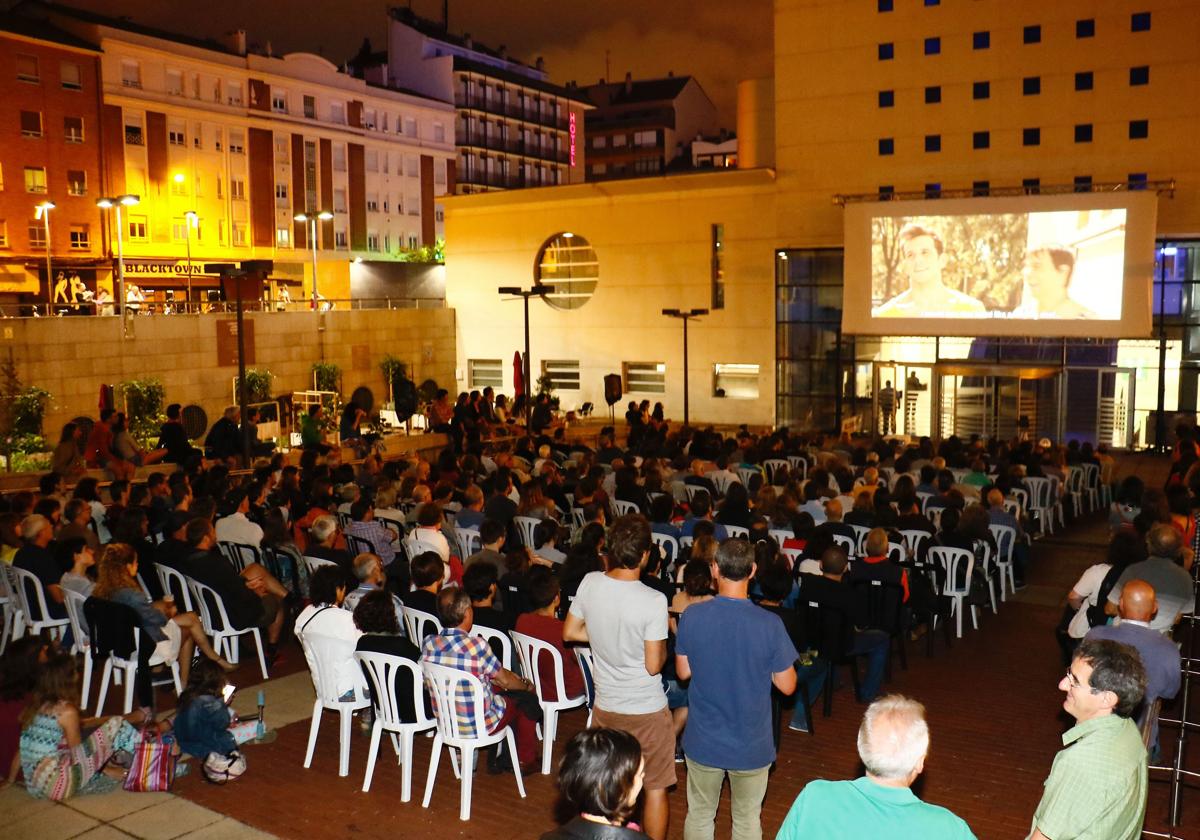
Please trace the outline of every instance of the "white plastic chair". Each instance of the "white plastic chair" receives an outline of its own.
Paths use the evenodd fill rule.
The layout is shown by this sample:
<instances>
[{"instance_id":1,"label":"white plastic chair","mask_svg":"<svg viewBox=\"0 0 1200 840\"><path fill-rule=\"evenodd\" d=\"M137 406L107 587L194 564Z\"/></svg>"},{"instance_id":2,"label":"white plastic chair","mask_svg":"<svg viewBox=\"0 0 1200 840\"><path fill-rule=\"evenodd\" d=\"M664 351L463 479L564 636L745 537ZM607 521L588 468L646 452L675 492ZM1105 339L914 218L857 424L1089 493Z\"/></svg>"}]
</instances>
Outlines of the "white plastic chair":
<instances>
[{"instance_id":1,"label":"white plastic chair","mask_svg":"<svg viewBox=\"0 0 1200 840\"><path fill-rule=\"evenodd\" d=\"M471 797L475 751L503 741L507 745L520 796L525 799L525 791L516 748L515 734L510 726L505 726L492 733L487 732L482 686L477 677L467 672L424 661L422 667L434 701L436 729L422 807L429 808L443 745L461 752L460 795L460 820L470 820ZM468 711L467 717L472 724L470 729L460 725L457 709L465 706Z\"/></svg>"},{"instance_id":2,"label":"white plastic chair","mask_svg":"<svg viewBox=\"0 0 1200 840\"><path fill-rule=\"evenodd\" d=\"M745 527L733 525L725 525L724 527L729 538L735 538L748 539L749 535L749 529Z\"/></svg>"},{"instance_id":3,"label":"white plastic chair","mask_svg":"<svg viewBox=\"0 0 1200 840\"><path fill-rule=\"evenodd\" d=\"M579 507L573 507L570 509L573 527L577 529L582 529L586 523L584 509Z\"/></svg>"},{"instance_id":4,"label":"white plastic chair","mask_svg":"<svg viewBox=\"0 0 1200 840\"><path fill-rule=\"evenodd\" d=\"M65 603L74 641L71 652L74 655L83 654L83 667L80 708L86 708L89 694L93 668L93 661L86 621L83 612L83 605L87 597L74 590L64 589Z\"/></svg>"},{"instance_id":5,"label":"white plastic chair","mask_svg":"<svg viewBox=\"0 0 1200 840\"><path fill-rule=\"evenodd\" d=\"M507 633L491 627L475 624L471 629L470 634L484 639L495 654L495 649L498 645L501 651L498 658L505 670L513 671L513 642Z\"/></svg>"},{"instance_id":6,"label":"white plastic chair","mask_svg":"<svg viewBox=\"0 0 1200 840\"><path fill-rule=\"evenodd\" d=\"M763 474L759 469L750 467L738 467L736 471L741 483L748 487L753 477L757 475L761 476Z\"/></svg>"},{"instance_id":7,"label":"white plastic chair","mask_svg":"<svg viewBox=\"0 0 1200 840\"><path fill-rule=\"evenodd\" d=\"M701 486L689 484L683 484L687 501L690 505L696 495L701 492L708 493L707 489Z\"/></svg>"},{"instance_id":8,"label":"white plastic chair","mask_svg":"<svg viewBox=\"0 0 1200 840\"><path fill-rule=\"evenodd\" d=\"M522 545L533 550L535 544L534 537L534 530L540 524L540 520L532 517L520 516L515 516L513 520L521 540Z\"/></svg>"},{"instance_id":9,"label":"white plastic chair","mask_svg":"<svg viewBox=\"0 0 1200 840\"><path fill-rule=\"evenodd\" d=\"M871 529L865 526L855 525L851 524L847 526L853 530L855 537L855 548L858 556L866 556L866 544L867 536Z\"/></svg>"},{"instance_id":10,"label":"white plastic chair","mask_svg":"<svg viewBox=\"0 0 1200 840\"><path fill-rule=\"evenodd\" d=\"M460 559L464 560L477 552L481 549L481 540L480 533L478 529L456 527L454 530L458 544Z\"/></svg>"},{"instance_id":11,"label":"white plastic chair","mask_svg":"<svg viewBox=\"0 0 1200 840\"><path fill-rule=\"evenodd\" d=\"M996 594L996 576L991 547L985 540L978 540L974 543L977 547L982 545L983 556L981 563L985 581L987 585L988 589L990 604L994 614L998 614Z\"/></svg>"},{"instance_id":12,"label":"white plastic chair","mask_svg":"<svg viewBox=\"0 0 1200 840\"><path fill-rule=\"evenodd\" d=\"M439 634L444 630L440 621L435 615L404 605L404 618L407 637L419 647L426 636Z\"/></svg>"},{"instance_id":13,"label":"white plastic chair","mask_svg":"<svg viewBox=\"0 0 1200 840\"><path fill-rule=\"evenodd\" d=\"M1016 530L1010 526L995 524L990 524L989 529L997 545L997 557L996 562L1000 572L1000 593L1001 601L1006 600L1005 593L1005 583L1006 577L1012 592L1016 592L1013 558L1016 540Z\"/></svg>"},{"instance_id":14,"label":"white plastic chair","mask_svg":"<svg viewBox=\"0 0 1200 840\"><path fill-rule=\"evenodd\" d=\"M426 731L436 726L436 721L426 714L424 700L424 685L422 672L419 664L399 656L375 652L357 652L354 657L361 663L370 684L376 712L372 730L367 766L362 787L364 793L369 792L381 737L384 731L392 734L402 772L401 802L411 801L411 790L414 737L416 733ZM407 721L401 718L396 688L398 671L409 670L415 720Z\"/></svg>"},{"instance_id":15,"label":"white plastic chair","mask_svg":"<svg viewBox=\"0 0 1200 840\"><path fill-rule=\"evenodd\" d=\"M790 466L788 461L784 459L768 459L763 462L763 467L766 472L768 479L773 486L778 484L776 479L779 475L781 469L788 469L790 472Z\"/></svg>"},{"instance_id":16,"label":"white plastic chair","mask_svg":"<svg viewBox=\"0 0 1200 840\"><path fill-rule=\"evenodd\" d=\"M853 538L843 535L835 534L832 535L834 543L845 550L849 559L853 559L857 557L855 542Z\"/></svg>"},{"instance_id":17,"label":"white plastic chair","mask_svg":"<svg viewBox=\"0 0 1200 840\"><path fill-rule=\"evenodd\" d=\"M939 563L946 574L942 594L952 598L954 611L957 617L957 637L962 638L962 616L965 599L969 593L971 576L974 564L974 556L969 550L940 546L934 546L929 549L930 562ZM972 627L978 629L976 608L971 606ZM965 576L961 586L955 584L964 563L965 565Z\"/></svg>"},{"instance_id":18,"label":"white plastic chair","mask_svg":"<svg viewBox=\"0 0 1200 840\"><path fill-rule=\"evenodd\" d=\"M1100 500L1099 485L1100 472L1099 465L1094 463L1084 463L1080 465L1083 472L1083 492L1087 495L1089 511L1094 511L1098 508Z\"/></svg>"},{"instance_id":19,"label":"white plastic chair","mask_svg":"<svg viewBox=\"0 0 1200 840\"><path fill-rule=\"evenodd\" d=\"M344 702L340 701L341 692L337 683L336 664L355 657L354 642L316 632L301 632L296 634L305 650L309 663L316 696L314 703L306 754L303 766L307 769L311 766L323 710L328 709L339 713L339 777L348 776L353 712L368 708L372 703L364 692L356 689L354 699Z\"/></svg>"},{"instance_id":20,"label":"white plastic chair","mask_svg":"<svg viewBox=\"0 0 1200 840\"><path fill-rule=\"evenodd\" d=\"M739 479L729 474L717 471L708 472L706 476L712 481L717 491L718 495L723 497L727 492L730 485Z\"/></svg>"},{"instance_id":21,"label":"white plastic chair","mask_svg":"<svg viewBox=\"0 0 1200 840\"><path fill-rule=\"evenodd\" d=\"M588 716L586 728L591 726L596 691L594 677L595 669L594 658L590 646L575 646L572 650L584 678Z\"/></svg>"},{"instance_id":22,"label":"white plastic chair","mask_svg":"<svg viewBox=\"0 0 1200 840\"><path fill-rule=\"evenodd\" d=\"M652 543L661 549L664 557L664 568L668 568L675 564L680 556L680 550L679 541L671 535L658 533L652 531L651 536Z\"/></svg>"},{"instance_id":23,"label":"white plastic chair","mask_svg":"<svg viewBox=\"0 0 1200 840\"><path fill-rule=\"evenodd\" d=\"M640 508L636 503L612 498L611 503L616 516L621 516L640 513Z\"/></svg>"},{"instance_id":24,"label":"white plastic chair","mask_svg":"<svg viewBox=\"0 0 1200 840\"><path fill-rule=\"evenodd\" d=\"M921 548L923 544L931 539L931 535L926 531L919 529L910 529L899 531L909 561L919 562Z\"/></svg>"},{"instance_id":25,"label":"white plastic chair","mask_svg":"<svg viewBox=\"0 0 1200 840\"><path fill-rule=\"evenodd\" d=\"M257 626L238 629L232 625L222 598L216 591L193 578L186 578L192 594L192 600L200 615L205 632L211 638L213 647L218 653L222 653L229 662L238 663L240 650L240 636L250 635L256 643L261 672L264 680L269 679L261 631Z\"/></svg>"},{"instance_id":26,"label":"white plastic chair","mask_svg":"<svg viewBox=\"0 0 1200 840\"><path fill-rule=\"evenodd\" d=\"M915 494L918 500L922 514L926 514L926 507L929 500L934 497L934 494L926 492L916 492Z\"/></svg>"},{"instance_id":27,"label":"white plastic chair","mask_svg":"<svg viewBox=\"0 0 1200 840\"><path fill-rule=\"evenodd\" d=\"M35 636L45 630L54 638L61 638L70 623L68 618L55 619L50 617L49 610L44 589L39 579L31 572L8 565L8 570L12 576L10 580L19 606L24 618L24 630ZM36 611L30 597L31 592L36 602ZM24 633L14 633L14 638L18 638Z\"/></svg>"},{"instance_id":28,"label":"white plastic chair","mask_svg":"<svg viewBox=\"0 0 1200 840\"><path fill-rule=\"evenodd\" d=\"M227 541L217 543L219 548L237 571L241 572L252 563L262 564L260 548L252 545Z\"/></svg>"},{"instance_id":29,"label":"white plastic chair","mask_svg":"<svg viewBox=\"0 0 1200 840\"><path fill-rule=\"evenodd\" d=\"M793 478L797 477L802 481L806 479L808 468L807 462L802 456L792 455L787 457L790 466L793 474Z\"/></svg>"},{"instance_id":30,"label":"white plastic chair","mask_svg":"<svg viewBox=\"0 0 1200 840\"><path fill-rule=\"evenodd\" d=\"M177 570L164 564L160 563L155 566L163 593L172 595L175 599L177 605L183 612L194 612L190 589L185 575Z\"/></svg>"},{"instance_id":31,"label":"white plastic chair","mask_svg":"<svg viewBox=\"0 0 1200 840\"><path fill-rule=\"evenodd\" d=\"M1040 530L1043 536L1054 532L1054 513L1051 508L1050 499L1051 483L1048 478L1040 477L1027 477L1023 480L1029 487L1032 498L1026 509L1037 517Z\"/></svg>"},{"instance_id":32,"label":"white plastic chair","mask_svg":"<svg viewBox=\"0 0 1200 840\"><path fill-rule=\"evenodd\" d=\"M22 635L24 627L24 615L19 603L12 584L12 579L9 565L0 561L0 619L3 623L0 627L0 655L4 652L9 640L18 638Z\"/></svg>"},{"instance_id":33,"label":"white plastic chair","mask_svg":"<svg viewBox=\"0 0 1200 840\"><path fill-rule=\"evenodd\" d=\"M926 507L925 516L939 533L941 530L941 521L942 513L946 508L942 506Z\"/></svg>"},{"instance_id":34,"label":"white plastic chair","mask_svg":"<svg viewBox=\"0 0 1200 840\"><path fill-rule=\"evenodd\" d=\"M139 656L142 633L138 627L133 626L134 646L128 657L121 657L114 653L109 654L100 675L95 716L102 716L110 682L115 682L114 669L118 670L120 679L124 685L123 714L129 714L133 708L133 696L139 662ZM146 664L151 668L165 664L169 667L171 678L177 697L182 693L183 688L177 659L169 662L154 652ZM86 655L89 662L93 656L90 649ZM161 681L153 681L156 686Z\"/></svg>"},{"instance_id":35,"label":"white plastic chair","mask_svg":"<svg viewBox=\"0 0 1200 840\"><path fill-rule=\"evenodd\" d=\"M553 744L556 736L558 715L559 711L590 705L586 689L583 695L573 698L567 698L564 683L564 665L561 654L555 647L538 638L512 631L511 635L526 677L533 682L543 714L542 733L542 775L548 775L551 771ZM553 666L553 684L555 700L546 700L549 686L543 684L541 671L538 667L541 657L549 655Z\"/></svg>"}]
</instances>

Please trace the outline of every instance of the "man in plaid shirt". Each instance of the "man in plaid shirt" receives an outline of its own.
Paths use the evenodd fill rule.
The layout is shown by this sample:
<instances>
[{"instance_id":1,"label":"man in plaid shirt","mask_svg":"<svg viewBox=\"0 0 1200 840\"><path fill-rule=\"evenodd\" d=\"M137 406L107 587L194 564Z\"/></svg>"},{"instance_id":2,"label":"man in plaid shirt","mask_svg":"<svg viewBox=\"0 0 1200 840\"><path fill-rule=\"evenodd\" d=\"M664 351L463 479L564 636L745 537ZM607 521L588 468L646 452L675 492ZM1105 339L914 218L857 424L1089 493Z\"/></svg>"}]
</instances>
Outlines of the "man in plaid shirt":
<instances>
[{"instance_id":1,"label":"man in plaid shirt","mask_svg":"<svg viewBox=\"0 0 1200 840\"><path fill-rule=\"evenodd\" d=\"M459 587L450 587L439 592L437 603L439 618L445 628L441 633L426 638L422 646L422 661L457 669L469 673L478 678L482 686L487 732L494 733L505 726L512 725L516 737L518 760L524 772L534 772L539 767L536 722L527 716L513 699L496 692L533 691L533 684L503 667L484 638L469 634L475 619L469 596ZM466 737L478 737L470 703L471 696L465 683L456 688L455 709L459 731ZM436 696L433 700L436 709Z\"/></svg>"}]
</instances>

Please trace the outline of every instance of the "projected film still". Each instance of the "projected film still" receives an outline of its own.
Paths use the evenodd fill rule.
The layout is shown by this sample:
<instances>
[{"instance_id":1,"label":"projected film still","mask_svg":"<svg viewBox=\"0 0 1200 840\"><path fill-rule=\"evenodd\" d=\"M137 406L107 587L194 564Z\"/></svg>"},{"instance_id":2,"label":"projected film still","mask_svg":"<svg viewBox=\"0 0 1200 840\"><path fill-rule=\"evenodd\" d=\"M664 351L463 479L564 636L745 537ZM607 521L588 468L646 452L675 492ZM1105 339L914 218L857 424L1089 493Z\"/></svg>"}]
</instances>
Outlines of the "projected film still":
<instances>
[{"instance_id":1,"label":"projected film still","mask_svg":"<svg viewBox=\"0 0 1200 840\"><path fill-rule=\"evenodd\" d=\"M1125 268L1126 208L1038 212L892 217L875 216L871 220L871 317L877 319L956 319L1110 321L1122 319Z\"/></svg>"}]
</instances>

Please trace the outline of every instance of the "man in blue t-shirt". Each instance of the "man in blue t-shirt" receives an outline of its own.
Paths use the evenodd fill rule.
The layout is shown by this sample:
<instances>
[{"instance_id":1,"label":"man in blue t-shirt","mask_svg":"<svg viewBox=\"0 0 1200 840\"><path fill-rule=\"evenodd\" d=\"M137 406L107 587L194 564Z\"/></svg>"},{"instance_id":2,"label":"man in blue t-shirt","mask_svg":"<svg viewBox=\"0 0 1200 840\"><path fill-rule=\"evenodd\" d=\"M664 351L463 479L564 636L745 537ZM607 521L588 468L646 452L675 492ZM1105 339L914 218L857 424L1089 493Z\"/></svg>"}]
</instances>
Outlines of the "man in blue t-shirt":
<instances>
[{"instance_id":1,"label":"man in blue t-shirt","mask_svg":"<svg viewBox=\"0 0 1200 840\"><path fill-rule=\"evenodd\" d=\"M676 669L679 680L690 679L688 723L682 740L686 756L688 810L685 825L685 838L713 838L715 817L725 776L729 775L734 838L761 837L760 811L767 787L769 770L776 757L771 721L771 686L790 696L797 686L794 665L799 656L780 618L748 601L748 586L756 570L753 546L741 538L725 541L718 550L712 572L719 588L716 599L691 605L681 616L676 643Z\"/></svg>"}]
</instances>

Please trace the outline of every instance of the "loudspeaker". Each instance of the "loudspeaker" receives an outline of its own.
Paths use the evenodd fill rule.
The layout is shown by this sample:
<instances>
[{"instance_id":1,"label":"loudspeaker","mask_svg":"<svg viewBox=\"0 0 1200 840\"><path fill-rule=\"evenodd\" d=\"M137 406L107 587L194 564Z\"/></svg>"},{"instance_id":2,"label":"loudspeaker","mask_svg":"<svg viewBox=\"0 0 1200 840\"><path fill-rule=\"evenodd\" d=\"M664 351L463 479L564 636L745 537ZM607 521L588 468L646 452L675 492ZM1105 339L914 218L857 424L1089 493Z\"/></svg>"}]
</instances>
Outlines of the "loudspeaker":
<instances>
[{"instance_id":1,"label":"loudspeaker","mask_svg":"<svg viewBox=\"0 0 1200 840\"><path fill-rule=\"evenodd\" d=\"M622 384L622 377L617 374L609 374L604 376L604 394L606 402L609 406L612 406L621 400L623 395Z\"/></svg>"},{"instance_id":2,"label":"loudspeaker","mask_svg":"<svg viewBox=\"0 0 1200 840\"><path fill-rule=\"evenodd\" d=\"M418 395L416 386L411 380L398 376L393 382L393 393L396 415L403 421L408 419L416 410L418 406Z\"/></svg>"}]
</instances>

